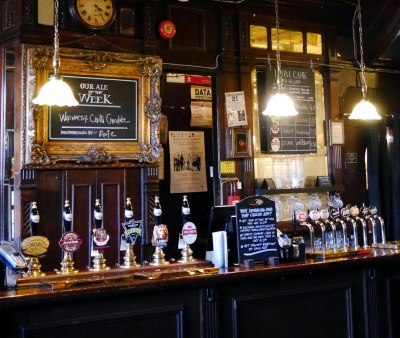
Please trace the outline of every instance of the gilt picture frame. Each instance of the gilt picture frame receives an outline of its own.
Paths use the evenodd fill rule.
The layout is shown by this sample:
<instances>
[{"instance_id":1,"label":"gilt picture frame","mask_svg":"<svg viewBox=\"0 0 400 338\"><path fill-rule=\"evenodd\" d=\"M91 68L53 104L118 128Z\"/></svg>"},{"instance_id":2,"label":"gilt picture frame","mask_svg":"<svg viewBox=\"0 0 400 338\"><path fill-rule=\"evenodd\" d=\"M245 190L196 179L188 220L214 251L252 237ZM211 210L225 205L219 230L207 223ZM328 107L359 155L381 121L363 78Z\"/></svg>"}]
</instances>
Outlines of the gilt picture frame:
<instances>
[{"instance_id":1,"label":"gilt picture frame","mask_svg":"<svg viewBox=\"0 0 400 338\"><path fill-rule=\"evenodd\" d=\"M67 48L60 48L60 73L63 78L72 88L79 105L75 107L41 106L32 103L42 86L54 72L52 63L53 49L47 46L23 45L23 73L24 79L22 133L22 168L47 167L76 167L91 165L112 167L131 166L158 163L162 150L159 138L159 125L161 101L159 91L162 62L158 56L139 55L127 53L105 52Z\"/></svg>"}]
</instances>

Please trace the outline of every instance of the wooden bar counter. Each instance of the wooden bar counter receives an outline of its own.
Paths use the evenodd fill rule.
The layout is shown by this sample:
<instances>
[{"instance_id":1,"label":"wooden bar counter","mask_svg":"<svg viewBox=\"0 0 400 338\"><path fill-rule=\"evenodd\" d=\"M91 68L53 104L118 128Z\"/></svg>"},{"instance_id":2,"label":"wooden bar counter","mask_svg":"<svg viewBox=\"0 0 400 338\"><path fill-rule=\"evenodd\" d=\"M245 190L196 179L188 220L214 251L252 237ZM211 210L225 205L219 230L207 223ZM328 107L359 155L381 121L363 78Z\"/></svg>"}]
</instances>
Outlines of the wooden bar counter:
<instances>
[{"instance_id":1,"label":"wooden bar counter","mask_svg":"<svg viewBox=\"0 0 400 338\"><path fill-rule=\"evenodd\" d=\"M106 338L129 337L219 337L223 338L236 337L330 337L334 338L347 337L400 337L400 321L396 320L400 309L400 253L376 253L323 261L309 260L272 266L257 265L253 268L239 267L216 271L207 261L194 264L170 264L168 268L146 267L131 269L113 269L107 273L86 273L76 275L57 277L50 274L38 284L27 284L12 289L0 291L0 338L31 337L102 337Z\"/></svg>"}]
</instances>

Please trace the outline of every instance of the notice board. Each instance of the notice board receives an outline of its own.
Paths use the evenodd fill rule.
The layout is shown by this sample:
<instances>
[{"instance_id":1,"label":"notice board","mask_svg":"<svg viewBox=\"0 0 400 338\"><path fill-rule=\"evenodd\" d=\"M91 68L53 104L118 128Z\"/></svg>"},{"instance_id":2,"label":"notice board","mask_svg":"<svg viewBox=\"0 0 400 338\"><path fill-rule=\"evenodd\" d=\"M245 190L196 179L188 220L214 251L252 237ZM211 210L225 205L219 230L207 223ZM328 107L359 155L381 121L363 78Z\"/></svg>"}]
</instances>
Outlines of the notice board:
<instances>
[{"instance_id":1,"label":"notice board","mask_svg":"<svg viewBox=\"0 0 400 338\"><path fill-rule=\"evenodd\" d=\"M236 218L236 229L239 264L243 263L245 259L252 259L267 262L269 257L278 257L276 221L276 213L275 202L263 196L250 196L235 204Z\"/></svg>"},{"instance_id":2,"label":"notice board","mask_svg":"<svg viewBox=\"0 0 400 338\"><path fill-rule=\"evenodd\" d=\"M257 82L264 82L258 86L259 89L264 88L266 92L266 103L259 102L259 120L260 146L261 152L268 153L312 153L317 151L316 128L315 80L313 69L293 67L282 67L282 82L283 92L290 96L299 114L297 116L276 118L262 115L268 100L277 91L276 67L272 67L257 73Z\"/></svg>"}]
</instances>

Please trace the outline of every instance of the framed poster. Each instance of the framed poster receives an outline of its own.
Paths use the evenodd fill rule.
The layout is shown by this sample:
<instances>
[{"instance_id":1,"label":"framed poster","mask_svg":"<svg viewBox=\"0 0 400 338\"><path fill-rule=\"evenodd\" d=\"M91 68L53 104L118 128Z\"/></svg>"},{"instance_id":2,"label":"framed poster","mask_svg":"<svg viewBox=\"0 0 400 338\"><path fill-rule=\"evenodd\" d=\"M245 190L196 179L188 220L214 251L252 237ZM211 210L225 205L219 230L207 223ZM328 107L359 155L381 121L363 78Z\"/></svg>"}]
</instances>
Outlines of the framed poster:
<instances>
[{"instance_id":1,"label":"framed poster","mask_svg":"<svg viewBox=\"0 0 400 338\"><path fill-rule=\"evenodd\" d=\"M330 143L330 145L344 145L345 141L344 126L344 121L338 120L334 121L330 120L329 123Z\"/></svg>"},{"instance_id":2,"label":"framed poster","mask_svg":"<svg viewBox=\"0 0 400 338\"><path fill-rule=\"evenodd\" d=\"M34 46L24 45L23 56L25 87L24 96L23 141L23 167L71 167L93 165L105 165L109 167L131 166L137 164L158 162L162 152L159 137L160 104L159 83L161 72L161 61L159 57L153 56L74 49L60 48L60 74L71 87L79 105L75 107L41 106L32 104L32 100L37 94L42 85L46 82L53 71L52 59L53 49L46 46Z\"/></svg>"},{"instance_id":3,"label":"framed poster","mask_svg":"<svg viewBox=\"0 0 400 338\"><path fill-rule=\"evenodd\" d=\"M229 158L244 158L251 157L251 133L249 128L227 128L226 131L226 156Z\"/></svg>"}]
</instances>

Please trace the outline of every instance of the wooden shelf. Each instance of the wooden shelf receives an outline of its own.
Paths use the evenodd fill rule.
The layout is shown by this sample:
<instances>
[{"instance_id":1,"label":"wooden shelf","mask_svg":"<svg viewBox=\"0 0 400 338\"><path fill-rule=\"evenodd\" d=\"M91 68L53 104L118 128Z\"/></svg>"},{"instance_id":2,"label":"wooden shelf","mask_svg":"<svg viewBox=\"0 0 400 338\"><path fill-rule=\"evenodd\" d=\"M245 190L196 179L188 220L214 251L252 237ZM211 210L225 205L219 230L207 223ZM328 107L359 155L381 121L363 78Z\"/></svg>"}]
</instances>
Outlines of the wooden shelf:
<instances>
[{"instance_id":1,"label":"wooden shelf","mask_svg":"<svg viewBox=\"0 0 400 338\"><path fill-rule=\"evenodd\" d=\"M280 189L267 189L265 194L267 195L278 194L286 194L301 193L305 193L326 192L341 192L345 190L345 186L324 186L322 187L310 187L300 188Z\"/></svg>"}]
</instances>

